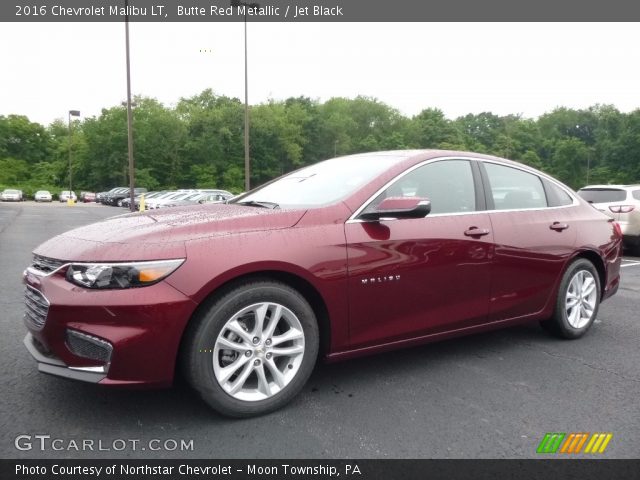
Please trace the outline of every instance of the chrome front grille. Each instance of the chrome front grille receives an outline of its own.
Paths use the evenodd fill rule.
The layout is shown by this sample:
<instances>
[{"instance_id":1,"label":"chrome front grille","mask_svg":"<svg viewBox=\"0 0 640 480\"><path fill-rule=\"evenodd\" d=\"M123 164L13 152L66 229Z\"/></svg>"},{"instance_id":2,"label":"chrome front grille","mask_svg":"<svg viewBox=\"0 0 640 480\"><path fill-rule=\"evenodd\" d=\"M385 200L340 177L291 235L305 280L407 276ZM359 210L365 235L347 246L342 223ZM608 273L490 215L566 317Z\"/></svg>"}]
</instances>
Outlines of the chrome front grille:
<instances>
[{"instance_id":1,"label":"chrome front grille","mask_svg":"<svg viewBox=\"0 0 640 480\"><path fill-rule=\"evenodd\" d=\"M46 321L49 307L49 302L41 292L31 287L27 286L25 293L25 306L26 306L24 318L26 323L32 328L37 329L42 329Z\"/></svg>"},{"instance_id":2,"label":"chrome front grille","mask_svg":"<svg viewBox=\"0 0 640 480\"><path fill-rule=\"evenodd\" d=\"M42 256L38 255L34 255L33 262L31 267L39 271L46 273L50 273L54 271L66 263L65 261Z\"/></svg>"}]
</instances>

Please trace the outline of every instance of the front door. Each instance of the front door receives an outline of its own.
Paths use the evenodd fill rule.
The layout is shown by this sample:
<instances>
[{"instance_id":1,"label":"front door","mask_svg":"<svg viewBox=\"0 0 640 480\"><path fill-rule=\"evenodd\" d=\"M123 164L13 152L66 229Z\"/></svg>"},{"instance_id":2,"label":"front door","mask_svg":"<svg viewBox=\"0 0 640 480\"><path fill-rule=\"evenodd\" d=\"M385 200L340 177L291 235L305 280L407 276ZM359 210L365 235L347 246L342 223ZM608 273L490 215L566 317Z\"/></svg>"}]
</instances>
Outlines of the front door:
<instances>
[{"instance_id":1,"label":"front door","mask_svg":"<svg viewBox=\"0 0 640 480\"><path fill-rule=\"evenodd\" d=\"M493 234L488 213L482 210L482 197L476 194L477 179L470 160L449 159L433 161L412 169L401 176L372 201L364 210L374 208L384 197L415 196L430 198L432 208L431 213L423 219L385 219L374 221L351 220L345 225L348 257L350 309L350 336L352 348L358 348L467 327L486 321L489 306L491 259L493 248Z\"/></svg>"}]
</instances>

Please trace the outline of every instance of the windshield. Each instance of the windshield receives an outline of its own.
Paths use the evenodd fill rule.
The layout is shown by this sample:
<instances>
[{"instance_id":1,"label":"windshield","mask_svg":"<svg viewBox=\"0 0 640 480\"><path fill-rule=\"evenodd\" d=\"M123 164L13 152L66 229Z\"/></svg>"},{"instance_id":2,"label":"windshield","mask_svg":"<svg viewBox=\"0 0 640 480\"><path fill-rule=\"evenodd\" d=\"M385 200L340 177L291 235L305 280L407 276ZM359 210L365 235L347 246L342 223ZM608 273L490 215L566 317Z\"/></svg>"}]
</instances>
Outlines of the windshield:
<instances>
[{"instance_id":1,"label":"windshield","mask_svg":"<svg viewBox=\"0 0 640 480\"><path fill-rule=\"evenodd\" d=\"M241 204L249 203L264 204L270 204L275 208L309 208L332 204L350 195L402 158L396 155L363 155L330 159L293 172L229 202Z\"/></svg>"}]
</instances>

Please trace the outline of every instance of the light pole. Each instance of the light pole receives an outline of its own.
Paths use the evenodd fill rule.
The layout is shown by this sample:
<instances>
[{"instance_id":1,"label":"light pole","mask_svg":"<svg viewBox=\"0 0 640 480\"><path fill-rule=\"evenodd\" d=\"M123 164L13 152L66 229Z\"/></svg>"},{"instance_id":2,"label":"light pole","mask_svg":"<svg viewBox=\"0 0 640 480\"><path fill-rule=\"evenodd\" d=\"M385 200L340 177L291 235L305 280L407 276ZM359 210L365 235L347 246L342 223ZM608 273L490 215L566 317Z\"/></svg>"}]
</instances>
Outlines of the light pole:
<instances>
[{"instance_id":1,"label":"light pole","mask_svg":"<svg viewBox=\"0 0 640 480\"><path fill-rule=\"evenodd\" d=\"M245 165L245 191L250 191L250 165L249 142L249 118L248 95L248 58L247 35L247 17L246 8L258 8L261 6L257 3L248 3L241 0L231 0L230 5L233 7L245 7L244 24L244 55L245 77L245 101L244 124L244 143Z\"/></svg>"},{"instance_id":2,"label":"light pole","mask_svg":"<svg viewBox=\"0 0 640 480\"><path fill-rule=\"evenodd\" d=\"M135 177L133 150L132 113L131 90L130 67L129 25L128 6L128 0L125 0L125 26L126 48L126 68L127 90L127 124L128 146L129 181L130 193L130 211L135 211L134 193L135 183Z\"/></svg>"},{"instance_id":3,"label":"light pole","mask_svg":"<svg viewBox=\"0 0 640 480\"><path fill-rule=\"evenodd\" d=\"M69 142L69 175L69 199L72 200L72 194L71 196L72 188L72 127L71 118L72 116L79 117L81 112L78 110L69 110L68 113Z\"/></svg>"}]
</instances>

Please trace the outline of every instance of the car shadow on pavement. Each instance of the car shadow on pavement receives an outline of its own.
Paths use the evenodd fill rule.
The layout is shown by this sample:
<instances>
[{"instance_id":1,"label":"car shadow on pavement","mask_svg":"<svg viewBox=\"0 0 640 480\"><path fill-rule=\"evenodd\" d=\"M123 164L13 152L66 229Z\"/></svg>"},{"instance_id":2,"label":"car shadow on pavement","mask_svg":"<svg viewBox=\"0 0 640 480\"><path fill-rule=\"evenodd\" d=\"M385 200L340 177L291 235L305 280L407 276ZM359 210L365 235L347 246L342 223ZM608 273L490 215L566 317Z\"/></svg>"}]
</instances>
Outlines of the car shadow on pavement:
<instances>
[{"instance_id":1,"label":"car shadow on pavement","mask_svg":"<svg viewBox=\"0 0 640 480\"><path fill-rule=\"evenodd\" d=\"M300 395L282 411L304 409L309 398L320 397L327 401L341 396L361 401L363 396L357 392L366 389L386 378L410 381L417 377L428 378L432 369L446 370L459 361L475 361L493 356L507 357L523 345L534 345L561 342L545 334L537 325L524 325L498 331L480 334L332 364L318 363L311 377ZM43 376L31 389L33 394L47 396L46 408L62 417L72 417L79 422L88 421L98 428L103 421L105 426L116 421L122 425L137 423L141 425L165 422L170 418L170 424L176 428L205 421L212 425L233 421L215 413L179 377L172 388L147 390L143 389L112 388Z\"/></svg>"}]
</instances>

